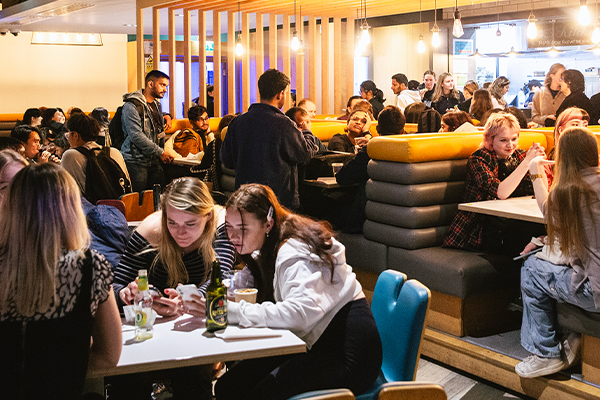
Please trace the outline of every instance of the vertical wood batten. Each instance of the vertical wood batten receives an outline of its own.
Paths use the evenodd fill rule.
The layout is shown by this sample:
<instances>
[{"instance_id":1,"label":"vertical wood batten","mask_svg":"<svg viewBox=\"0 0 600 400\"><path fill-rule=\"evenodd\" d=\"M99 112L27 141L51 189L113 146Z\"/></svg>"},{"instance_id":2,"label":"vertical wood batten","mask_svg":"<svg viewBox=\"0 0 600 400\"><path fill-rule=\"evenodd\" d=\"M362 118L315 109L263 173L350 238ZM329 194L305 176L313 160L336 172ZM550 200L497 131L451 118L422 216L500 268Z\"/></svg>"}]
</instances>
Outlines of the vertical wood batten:
<instances>
[{"instance_id":1,"label":"vertical wood batten","mask_svg":"<svg viewBox=\"0 0 600 400\"><path fill-rule=\"evenodd\" d=\"M308 81L309 83L308 89L309 97L313 102L317 103L317 68L316 69L317 59L317 36L316 17L312 15L308 17L308 41L309 63L309 77ZM317 104L318 108L319 104Z\"/></svg>"},{"instance_id":2,"label":"vertical wood batten","mask_svg":"<svg viewBox=\"0 0 600 400\"><path fill-rule=\"evenodd\" d=\"M330 80L329 45L330 40L329 27L329 18L327 17L321 16L321 82L322 114L330 114L329 104L330 106Z\"/></svg>"},{"instance_id":3,"label":"vertical wood batten","mask_svg":"<svg viewBox=\"0 0 600 400\"><path fill-rule=\"evenodd\" d=\"M296 82L296 104L305 97L304 84L304 46L305 48L303 31L304 29L302 17L295 24L295 28L299 36L302 40L301 45L302 46L296 54L295 56ZM315 101L314 99L311 100Z\"/></svg>"},{"instance_id":4,"label":"vertical wood batten","mask_svg":"<svg viewBox=\"0 0 600 400\"><path fill-rule=\"evenodd\" d=\"M183 19L184 17L184 97L183 116L187 118L187 111L191 105L191 19L190 10L185 9Z\"/></svg>"},{"instance_id":5,"label":"vertical wood batten","mask_svg":"<svg viewBox=\"0 0 600 400\"><path fill-rule=\"evenodd\" d=\"M241 66L242 70L242 109L239 111L246 112L250 104L250 58L249 37L250 34L249 29L249 14L246 12L242 12L242 45L244 49ZM257 34L259 32L257 28Z\"/></svg>"},{"instance_id":6,"label":"vertical wood batten","mask_svg":"<svg viewBox=\"0 0 600 400\"><path fill-rule=\"evenodd\" d=\"M346 80L345 87L345 103L343 103L343 107L346 107L347 101L350 97L354 95L354 40L355 36L354 31L354 27L355 25L353 17L347 17L346 28L346 32L345 55L344 57L345 61L345 72L346 70L345 79Z\"/></svg>"},{"instance_id":7,"label":"vertical wood batten","mask_svg":"<svg viewBox=\"0 0 600 400\"><path fill-rule=\"evenodd\" d=\"M213 9L213 64L214 90L213 94L214 100L214 116L219 118L222 114L221 109L221 100L222 96L221 91L222 84L221 49L220 34L221 30L220 13Z\"/></svg>"},{"instance_id":8,"label":"vertical wood batten","mask_svg":"<svg viewBox=\"0 0 600 400\"><path fill-rule=\"evenodd\" d=\"M153 69L158 71L160 64L161 47L160 34L160 14L159 16L160 9L156 7L152 8L153 20Z\"/></svg>"},{"instance_id":9,"label":"vertical wood batten","mask_svg":"<svg viewBox=\"0 0 600 400\"><path fill-rule=\"evenodd\" d=\"M334 17L334 63L333 68L336 72L334 75L334 107L333 112L337 114L341 113L342 107L342 81L343 83L342 74L343 69L342 62L342 26L341 17Z\"/></svg>"},{"instance_id":10,"label":"vertical wood batten","mask_svg":"<svg viewBox=\"0 0 600 400\"><path fill-rule=\"evenodd\" d=\"M207 82L205 70L206 60L206 12L204 11L198 10L198 30L199 52L199 97L198 104L205 106L207 105L206 90L206 86Z\"/></svg>"},{"instance_id":11,"label":"vertical wood batten","mask_svg":"<svg viewBox=\"0 0 600 400\"><path fill-rule=\"evenodd\" d=\"M287 77L291 79L291 52L290 46L291 42L290 29L290 16L284 13L282 25L283 26L282 37L282 50L283 72ZM288 90L285 100L284 105L284 110L290 109L291 103L291 90Z\"/></svg>"},{"instance_id":12,"label":"vertical wood batten","mask_svg":"<svg viewBox=\"0 0 600 400\"><path fill-rule=\"evenodd\" d=\"M263 17L263 13L256 13L256 40L255 45L256 73L257 78L254 84L256 85L257 101L260 100L258 88L258 79L264 71L264 40Z\"/></svg>"},{"instance_id":13,"label":"vertical wood batten","mask_svg":"<svg viewBox=\"0 0 600 400\"><path fill-rule=\"evenodd\" d=\"M173 118L177 118L176 113L176 79L175 75L176 57L176 48L175 25L175 10L170 8L168 10L168 26L169 60L169 75L170 79L169 88L169 112Z\"/></svg>"},{"instance_id":14,"label":"vertical wood batten","mask_svg":"<svg viewBox=\"0 0 600 400\"><path fill-rule=\"evenodd\" d=\"M137 88L144 88L145 68L145 59L143 39L143 8L137 6L136 19L136 39L137 61Z\"/></svg>"},{"instance_id":15,"label":"vertical wood batten","mask_svg":"<svg viewBox=\"0 0 600 400\"><path fill-rule=\"evenodd\" d=\"M235 69L236 65L235 42L235 18L236 12L230 11L228 12L227 43L227 70L228 92L228 101L227 114L236 114L236 76Z\"/></svg>"},{"instance_id":16,"label":"vertical wood batten","mask_svg":"<svg viewBox=\"0 0 600 400\"><path fill-rule=\"evenodd\" d=\"M269 15L269 69L277 69L277 15L272 12Z\"/></svg>"}]
</instances>

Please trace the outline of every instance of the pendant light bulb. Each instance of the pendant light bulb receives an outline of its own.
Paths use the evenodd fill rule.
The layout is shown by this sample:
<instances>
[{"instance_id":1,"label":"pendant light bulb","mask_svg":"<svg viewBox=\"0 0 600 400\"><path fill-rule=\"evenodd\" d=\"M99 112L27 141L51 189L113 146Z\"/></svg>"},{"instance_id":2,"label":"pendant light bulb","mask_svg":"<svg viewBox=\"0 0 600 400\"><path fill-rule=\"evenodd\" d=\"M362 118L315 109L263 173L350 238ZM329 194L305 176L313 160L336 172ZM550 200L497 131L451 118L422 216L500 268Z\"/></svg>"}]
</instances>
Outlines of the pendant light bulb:
<instances>
[{"instance_id":1,"label":"pendant light bulb","mask_svg":"<svg viewBox=\"0 0 600 400\"><path fill-rule=\"evenodd\" d=\"M421 34L420 33L417 49L419 53L424 53L426 49L426 47L423 39L423 35Z\"/></svg>"},{"instance_id":2,"label":"pendant light bulb","mask_svg":"<svg viewBox=\"0 0 600 400\"><path fill-rule=\"evenodd\" d=\"M239 35L237 40L236 43L235 52L237 56L239 56L243 55L244 51L241 41L241 35Z\"/></svg>"},{"instance_id":3,"label":"pendant light bulb","mask_svg":"<svg viewBox=\"0 0 600 400\"><path fill-rule=\"evenodd\" d=\"M591 38L592 43L596 44L596 45L600 43L600 28L597 26L596 26L593 31Z\"/></svg>"},{"instance_id":4,"label":"pendant light bulb","mask_svg":"<svg viewBox=\"0 0 600 400\"><path fill-rule=\"evenodd\" d=\"M531 12L529 17L528 20L529 23L527 29L527 37L531 39L535 39L537 36L537 28L535 24L536 19L532 12Z\"/></svg>"},{"instance_id":5,"label":"pendant light bulb","mask_svg":"<svg viewBox=\"0 0 600 400\"><path fill-rule=\"evenodd\" d=\"M460 12L457 8L454 12L454 16L453 35L458 38L459 38L464 35L464 31L462 25L460 17Z\"/></svg>"},{"instance_id":6,"label":"pendant light bulb","mask_svg":"<svg viewBox=\"0 0 600 400\"><path fill-rule=\"evenodd\" d=\"M297 51L300 47L300 42L296 31L294 31L291 43L291 49L295 51Z\"/></svg>"},{"instance_id":7,"label":"pendant light bulb","mask_svg":"<svg viewBox=\"0 0 600 400\"><path fill-rule=\"evenodd\" d=\"M583 26L587 26L590 22L590 15L589 11L587 7L587 0L580 0L580 6L578 22Z\"/></svg>"},{"instance_id":8,"label":"pendant light bulb","mask_svg":"<svg viewBox=\"0 0 600 400\"><path fill-rule=\"evenodd\" d=\"M370 42L369 26L367 25L361 27L362 31L361 37L360 41L361 40L365 46L369 44Z\"/></svg>"},{"instance_id":9,"label":"pendant light bulb","mask_svg":"<svg viewBox=\"0 0 600 400\"><path fill-rule=\"evenodd\" d=\"M496 36L499 38L500 38L502 34L499 28L499 26L496 32Z\"/></svg>"},{"instance_id":10,"label":"pendant light bulb","mask_svg":"<svg viewBox=\"0 0 600 400\"><path fill-rule=\"evenodd\" d=\"M431 42L432 46L437 48L440 44L440 37L439 32L440 30L436 22L432 30L432 40Z\"/></svg>"}]
</instances>

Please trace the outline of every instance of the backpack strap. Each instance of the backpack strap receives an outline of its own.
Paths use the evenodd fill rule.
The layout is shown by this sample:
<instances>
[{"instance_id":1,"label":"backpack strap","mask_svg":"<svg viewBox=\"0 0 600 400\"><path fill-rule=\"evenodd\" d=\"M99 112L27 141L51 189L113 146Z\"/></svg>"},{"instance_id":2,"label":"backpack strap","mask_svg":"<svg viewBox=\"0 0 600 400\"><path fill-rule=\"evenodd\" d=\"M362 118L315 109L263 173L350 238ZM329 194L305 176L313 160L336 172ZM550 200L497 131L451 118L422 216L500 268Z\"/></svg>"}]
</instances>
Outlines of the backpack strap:
<instances>
[{"instance_id":1,"label":"backpack strap","mask_svg":"<svg viewBox=\"0 0 600 400\"><path fill-rule=\"evenodd\" d=\"M141 123L142 131L144 130L145 108L143 103L137 99L133 98L129 98L125 100L125 102L129 102L135 105L141 120Z\"/></svg>"}]
</instances>

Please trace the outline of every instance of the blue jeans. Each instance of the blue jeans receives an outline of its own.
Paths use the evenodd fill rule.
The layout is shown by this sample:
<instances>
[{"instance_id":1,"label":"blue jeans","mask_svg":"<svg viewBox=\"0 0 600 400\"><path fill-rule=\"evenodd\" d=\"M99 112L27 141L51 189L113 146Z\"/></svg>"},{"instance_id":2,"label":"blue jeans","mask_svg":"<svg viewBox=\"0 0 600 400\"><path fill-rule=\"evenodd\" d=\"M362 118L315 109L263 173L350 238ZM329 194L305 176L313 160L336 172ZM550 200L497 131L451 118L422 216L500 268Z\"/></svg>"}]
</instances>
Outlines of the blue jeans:
<instances>
[{"instance_id":1,"label":"blue jeans","mask_svg":"<svg viewBox=\"0 0 600 400\"><path fill-rule=\"evenodd\" d=\"M600 308L596 310L589 280L586 280L576 291L572 288L571 281L573 269L564 265L556 265L547 261L531 256L525 262L521 271L521 287L523 303L523 316L521 332L521 344L529 352L545 358L554 358L560 356L560 341L557 336L557 330L558 326L556 308L556 303L569 303L591 312L600 312Z\"/></svg>"},{"instance_id":2,"label":"blue jeans","mask_svg":"<svg viewBox=\"0 0 600 400\"><path fill-rule=\"evenodd\" d=\"M165 179L163 169L161 164L153 163L149 166L142 165L137 163L125 161L130 177L132 191L137 192L142 192L145 190L152 190L154 184L160 184L162 188L165 183Z\"/></svg>"}]
</instances>

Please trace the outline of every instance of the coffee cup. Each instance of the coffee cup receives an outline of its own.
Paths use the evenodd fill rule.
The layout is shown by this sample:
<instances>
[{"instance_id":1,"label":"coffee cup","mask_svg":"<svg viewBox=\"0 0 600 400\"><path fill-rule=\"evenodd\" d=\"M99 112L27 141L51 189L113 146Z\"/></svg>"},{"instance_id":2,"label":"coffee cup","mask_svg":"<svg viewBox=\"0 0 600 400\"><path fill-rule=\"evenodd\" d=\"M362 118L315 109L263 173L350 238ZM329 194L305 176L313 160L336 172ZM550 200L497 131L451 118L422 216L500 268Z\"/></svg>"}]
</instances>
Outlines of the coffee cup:
<instances>
[{"instance_id":1,"label":"coffee cup","mask_svg":"<svg viewBox=\"0 0 600 400\"><path fill-rule=\"evenodd\" d=\"M239 302L243 300L249 303L256 303L256 299L258 290L255 288L240 288L234 290L235 302Z\"/></svg>"}]
</instances>

